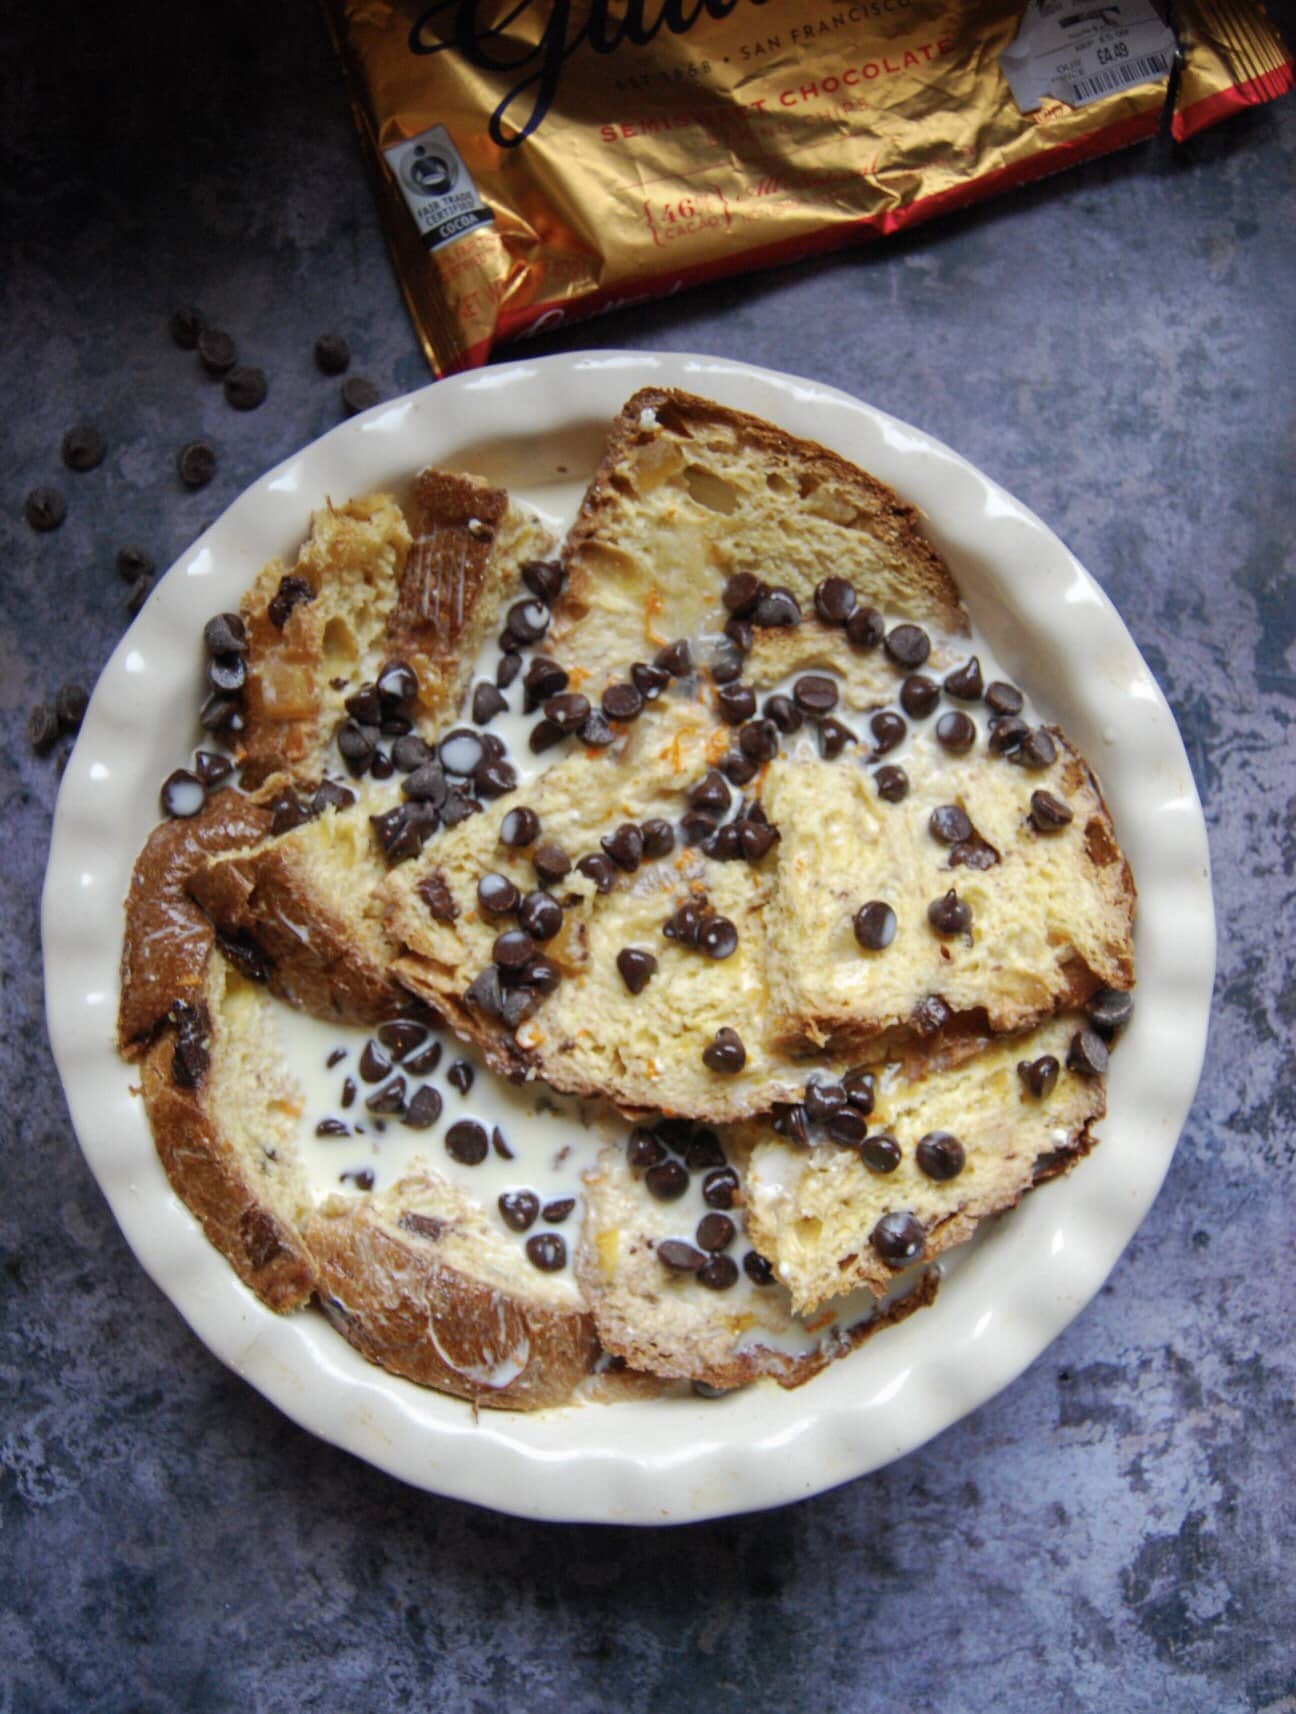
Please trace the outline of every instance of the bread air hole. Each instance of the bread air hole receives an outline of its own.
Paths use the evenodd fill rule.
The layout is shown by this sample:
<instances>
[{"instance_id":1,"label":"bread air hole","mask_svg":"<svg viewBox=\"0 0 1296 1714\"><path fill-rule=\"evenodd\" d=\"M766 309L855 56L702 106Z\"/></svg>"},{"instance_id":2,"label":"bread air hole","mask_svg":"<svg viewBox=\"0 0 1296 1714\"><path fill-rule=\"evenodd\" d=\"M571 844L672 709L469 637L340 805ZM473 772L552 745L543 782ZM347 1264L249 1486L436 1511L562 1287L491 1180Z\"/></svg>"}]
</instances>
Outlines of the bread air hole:
<instances>
[{"instance_id":1,"label":"bread air hole","mask_svg":"<svg viewBox=\"0 0 1296 1714\"><path fill-rule=\"evenodd\" d=\"M690 495L696 502L709 510L726 515L732 515L738 509L740 497L732 485L711 471L699 465L688 465L683 472L684 481Z\"/></svg>"},{"instance_id":2,"label":"bread air hole","mask_svg":"<svg viewBox=\"0 0 1296 1714\"><path fill-rule=\"evenodd\" d=\"M349 626L340 616L329 619L325 628L322 643L322 677L326 679L343 675L344 670L354 665L359 656L358 644Z\"/></svg>"}]
</instances>

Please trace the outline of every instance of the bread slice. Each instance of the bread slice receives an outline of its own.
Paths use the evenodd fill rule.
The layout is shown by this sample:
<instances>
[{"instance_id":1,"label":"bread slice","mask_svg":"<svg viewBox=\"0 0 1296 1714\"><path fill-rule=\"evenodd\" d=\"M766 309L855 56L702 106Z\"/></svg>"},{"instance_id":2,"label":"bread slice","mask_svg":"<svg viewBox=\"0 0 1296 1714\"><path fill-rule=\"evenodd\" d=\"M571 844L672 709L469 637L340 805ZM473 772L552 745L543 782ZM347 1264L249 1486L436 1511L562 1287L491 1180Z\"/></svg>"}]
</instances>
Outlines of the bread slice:
<instances>
[{"instance_id":1,"label":"bread slice","mask_svg":"<svg viewBox=\"0 0 1296 1714\"><path fill-rule=\"evenodd\" d=\"M395 498L381 493L315 512L308 537L291 569L275 559L262 570L240 605L248 640L248 675L243 697L242 782L252 790L277 773L317 780L329 769L334 731L345 717L344 702L389 659L404 660L419 678L416 723L435 731L458 708L481 646L493 630L522 561L549 556L555 544L537 520L510 502L505 492L473 477L428 469L414 481L411 528Z\"/></svg>"},{"instance_id":2,"label":"bread slice","mask_svg":"<svg viewBox=\"0 0 1296 1714\"><path fill-rule=\"evenodd\" d=\"M979 1012L995 1032L1021 1031L1061 1006L1080 1004L1099 985L1127 989L1132 985L1133 882L1096 783L1060 731L1052 731L1058 757L1049 768L1033 773L985 752L950 757L929 731L914 736L905 764L911 788L901 803L884 802L868 772L846 759L776 758L766 772L761 801L781 836L776 852L776 878L765 921L773 1039L786 1047L815 1046L837 1055L859 1054L879 1033L898 1025L925 1030L933 1018ZM856 911L873 899L887 903L898 918L894 939L883 952L862 952L852 928ZM962 808L982 842L972 863L961 861L966 847L944 845L929 831L932 811L947 804ZM928 920L928 906L952 889L973 914L967 935L938 934ZM1054 833L1038 833L1029 819L1032 792L1043 789L1069 804L1075 820Z\"/></svg>"},{"instance_id":3,"label":"bread slice","mask_svg":"<svg viewBox=\"0 0 1296 1714\"><path fill-rule=\"evenodd\" d=\"M870 1235L883 1215L908 1211L926 1231L922 1260L929 1261L969 1237L986 1218L1014 1206L1031 1186L1068 1168L1095 1142L1091 1127L1105 1113L1105 1083L1065 1069L1070 1040L1084 1025L1083 1014L1062 1014L1021 1037L989 1043L974 1057L908 1078L897 1063L880 1075L875 1107L868 1120L872 1135L890 1135L901 1147L901 1160L891 1173L871 1172L858 1150L828 1142L798 1149L765 1126L747 1127L732 1149L745 1168L748 1239L772 1264L797 1314L811 1314L846 1291L884 1291L895 1276L871 1244ZM956 1176L939 1183L919 1170L915 1153L920 1139L937 1131L954 1135L966 1151L966 1164ZM1062 1068L1055 1089L1042 1099L1029 1094L1016 1067L1050 1054Z\"/></svg>"},{"instance_id":4,"label":"bread slice","mask_svg":"<svg viewBox=\"0 0 1296 1714\"><path fill-rule=\"evenodd\" d=\"M195 817L165 821L153 829L134 865L127 899L118 1018L118 1048L127 1060L141 1057L177 1000L198 1000L215 935L212 923L188 894L189 879L209 857L260 838L270 827L272 812L230 788L214 793Z\"/></svg>"},{"instance_id":5,"label":"bread slice","mask_svg":"<svg viewBox=\"0 0 1296 1714\"><path fill-rule=\"evenodd\" d=\"M397 1015L408 996L389 970L398 949L385 932L378 889L388 870L375 848L365 808L328 808L318 818L259 844L219 855L199 866L189 878L189 892L219 929L255 947L264 961L269 985L273 993L315 1016L356 1023L376 1022Z\"/></svg>"},{"instance_id":6,"label":"bread slice","mask_svg":"<svg viewBox=\"0 0 1296 1714\"><path fill-rule=\"evenodd\" d=\"M307 1243L318 1270L321 1303L334 1326L369 1359L416 1382L489 1407L529 1411L563 1403L595 1372L600 1354L592 1320L570 1276L541 1274L520 1264L511 1246L503 1245L483 1207L431 1172L411 1174L387 1192L363 1199L339 1196L327 1199L307 1227Z\"/></svg>"},{"instance_id":7,"label":"bread slice","mask_svg":"<svg viewBox=\"0 0 1296 1714\"><path fill-rule=\"evenodd\" d=\"M874 1333L933 1301L938 1283L934 1274L920 1269L900 1283L888 1281L881 1297L864 1294L808 1320L795 1315L787 1289L778 1282L755 1285L740 1262L750 1247L741 1232L741 1185L734 1206L735 1240L724 1253L737 1267L734 1283L719 1290L703 1285L694 1273L674 1271L661 1261L658 1247L670 1238L693 1246L697 1223L708 1211L699 1189L704 1175L692 1173L689 1191L676 1201L663 1202L650 1195L623 1147L608 1145L588 1185L585 1242L578 1267L602 1345L642 1371L728 1390L768 1376L786 1388L799 1386Z\"/></svg>"},{"instance_id":8,"label":"bread slice","mask_svg":"<svg viewBox=\"0 0 1296 1714\"><path fill-rule=\"evenodd\" d=\"M677 390L646 387L629 398L611 429L605 453L562 552L568 583L551 635L551 652L596 686L675 638L720 632L726 617L720 597L728 577L742 571L791 591L804 613L812 612L815 586L829 574L849 578L863 603L954 634L966 630L966 617L950 574L920 532L917 512L889 489L836 454L752 417Z\"/></svg>"}]
</instances>

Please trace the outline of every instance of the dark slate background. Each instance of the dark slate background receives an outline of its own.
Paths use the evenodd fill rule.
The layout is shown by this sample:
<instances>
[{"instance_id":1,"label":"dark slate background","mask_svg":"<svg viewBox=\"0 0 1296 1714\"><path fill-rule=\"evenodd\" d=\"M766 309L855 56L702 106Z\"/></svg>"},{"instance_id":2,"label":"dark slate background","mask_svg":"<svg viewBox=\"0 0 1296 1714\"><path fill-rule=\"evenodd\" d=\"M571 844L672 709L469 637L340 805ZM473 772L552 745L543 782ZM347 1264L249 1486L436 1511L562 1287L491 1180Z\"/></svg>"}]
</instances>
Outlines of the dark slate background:
<instances>
[{"instance_id":1,"label":"dark slate background","mask_svg":"<svg viewBox=\"0 0 1296 1714\"><path fill-rule=\"evenodd\" d=\"M137 539L165 566L252 478L338 420L337 385L314 372L310 345L323 328L343 329L364 372L393 394L427 380L387 262L322 22L306 1L29 9L5 25L0 62L4 460L0 476L0 826L0 1042L6 1124L0 1196L0 1711L528 1710L1056 1710L1071 1714L1289 1714L1296 1710L1291 1219L1296 861L1292 355L1296 310L1296 101L1246 114L1178 151L1149 145L877 249L711 289L583 327L543 348L609 344L738 355L833 382L945 438L1036 509L1108 588L1182 723L1211 828L1221 936L1214 1030L1200 1095L1162 1196L1100 1297L1014 1387L918 1453L839 1492L769 1515L652 1533L529 1525L414 1492L302 1434L204 1352L129 1255L77 1150L44 1039L36 916L56 770L25 747L26 710L68 677L91 681L126 623L113 550ZM195 298L272 377L267 406L239 416L166 337L169 309ZM200 431L218 442L222 467L209 490L186 496L173 478L173 449ZM103 426L112 451L91 476L61 471L60 435L83 415ZM20 518L23 493L45 479L69 495L67 525L37 538Z\"/></svg>"}]
</instances>

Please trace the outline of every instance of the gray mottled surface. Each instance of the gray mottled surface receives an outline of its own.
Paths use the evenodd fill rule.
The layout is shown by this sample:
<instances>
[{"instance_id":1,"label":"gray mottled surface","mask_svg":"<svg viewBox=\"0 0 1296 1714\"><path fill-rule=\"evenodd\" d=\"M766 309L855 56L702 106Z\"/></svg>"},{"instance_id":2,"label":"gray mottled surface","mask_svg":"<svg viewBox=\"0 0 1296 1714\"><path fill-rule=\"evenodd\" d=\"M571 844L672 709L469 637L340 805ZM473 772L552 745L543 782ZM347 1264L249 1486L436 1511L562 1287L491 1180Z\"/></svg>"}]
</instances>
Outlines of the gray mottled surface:
<instances>
[{"instance_id":1,"label":"gray mottled surface","mask_svg":"<svg viewBox=\"0 0 1296 1714\"><path fill-rule=\"evenodd\" d=\"M565 342L689 348L753 358L832 381L946 438L1035 508L1105 582L1181 720L1211 824L1222 940L1215 1022L1202 1091L1161 1199L1098 1300L1015 1387L915 1455L842 1491L770 1515L653 1534L524 1525L410 1491L301 1433L207 1355L128 1254L74 1144L44 1039L35 916L56 774L24 747L26 708L65 677L93 678L125 623L112 550L138 538L165 563L251 479L337 419L336 386L313 373L310 342L330 324L349 333L361 368L394 392L425 378L384 254L319 17L307 3L189 8L158 3L115 10L37 8L5 44L0 122L16 152L0 183L7 247L0 274L6 454L0 476L0 771L5 849L0 872L0 1050L6 1117L0 1220L0 1710L486 1710L866 1709L1267 1714L1296 1711L1291 1257L1296 858L1292 355L1296 312L1296 102L1249 114L1173 155L1149 147L871 252L714 289L577 330ZM200 300L273 376L267 407L237 417L165 337L171 306ZM61 432L81 414L101 422L113 451L95 475L66 477L57 464ZM183 496L169 463L175 445L204 429L220 442L222 470L205 494ZM20 521L22 493L52 476L70 495L67 526L38 539Z\"/></svg>"}]
</instances>

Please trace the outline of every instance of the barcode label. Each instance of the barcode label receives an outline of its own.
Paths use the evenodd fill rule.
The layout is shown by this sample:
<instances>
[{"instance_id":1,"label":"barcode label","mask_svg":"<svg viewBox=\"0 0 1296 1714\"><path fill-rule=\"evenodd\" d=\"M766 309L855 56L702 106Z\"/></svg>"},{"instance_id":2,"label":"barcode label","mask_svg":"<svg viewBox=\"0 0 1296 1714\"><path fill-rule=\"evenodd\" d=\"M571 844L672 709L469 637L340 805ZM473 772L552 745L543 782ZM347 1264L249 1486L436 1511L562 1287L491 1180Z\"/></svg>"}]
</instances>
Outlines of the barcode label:
<instances>
[{"instance_id":1,"label":"barcode label","mask_svg":"<svg viewBox=\"0 0 1296 1714\"><path fill-rule=\"evenodd\" d=\"M1170 68L1168 56L1160 53L1127 61L1070 84L1065 98L1071 106L1080 106L1100 97L1135 84L1168 76Z\"/></svg>"}]
</instances>

